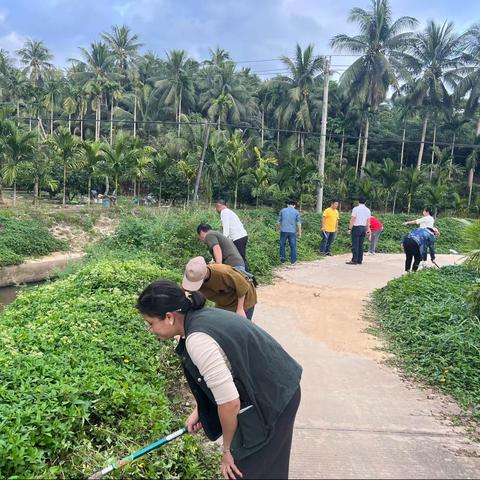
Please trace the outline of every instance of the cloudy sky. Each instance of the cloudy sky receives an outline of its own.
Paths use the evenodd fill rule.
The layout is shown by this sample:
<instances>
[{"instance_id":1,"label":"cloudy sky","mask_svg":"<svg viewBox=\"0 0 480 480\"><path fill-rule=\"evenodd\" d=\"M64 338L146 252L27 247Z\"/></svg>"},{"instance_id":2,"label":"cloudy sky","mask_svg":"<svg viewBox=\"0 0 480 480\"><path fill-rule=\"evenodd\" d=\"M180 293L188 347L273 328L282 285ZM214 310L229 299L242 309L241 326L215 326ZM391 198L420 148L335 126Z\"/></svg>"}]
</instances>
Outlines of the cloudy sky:
<instances>
[{"instance_id":1,"label":"cloudy sky","mask_svg":"<svg viewBox=\"0 0 480 480\"><path fill-rule=\"evenodd\" d=\"M368 0L102 0L0 0L0 47L12 51L18 50L27 38L42 39L55 55L54 64L65 67L68 58L79 57L78 46L87 47L91 41L98 39L100 32L108 31L112 25L125 23L137 34L145 45L144 50L153 50L163 57L168 50L174 48L185 48L192 56L200 60L208 57L209 48L221 47L229 51L233 59L266 76L279 67L279 62L257 62L261 60L277 59L281 55L291 55L296 42L304 46L313 42L318 54L332 53L328 43L330 38L337 33L355 33L354 26L347 22L348 12L354 6L368 7ZM429 19L453 21L459 32L480 19L480 0L392 0L394 16L413 15L424 24ZM350 59L337 57L333 63L339 65L347 63Z\"/></svg>"}]
</instances>

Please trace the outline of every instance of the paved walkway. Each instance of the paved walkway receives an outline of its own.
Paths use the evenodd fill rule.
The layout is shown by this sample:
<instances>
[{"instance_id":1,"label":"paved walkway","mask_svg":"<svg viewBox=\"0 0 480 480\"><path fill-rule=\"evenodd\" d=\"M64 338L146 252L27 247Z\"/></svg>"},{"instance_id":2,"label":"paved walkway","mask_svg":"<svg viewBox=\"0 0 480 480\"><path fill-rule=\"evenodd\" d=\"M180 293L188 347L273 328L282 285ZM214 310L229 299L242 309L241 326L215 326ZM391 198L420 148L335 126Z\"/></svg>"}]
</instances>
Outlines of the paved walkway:
<instances>
[{"instance_id":1,"label":"paved walkway","mask_svg":"<svg viewBox=\"0 0 480 480\"><path fill-rule=\"evenodd\" d=\"M468 440L462 428L450 426L445 414L458 412L456 405L441 395L403 381L394 369L384 364L385 355L379 349L379 341L364 331L369 325L360 319L364 303L373 289L380 287L402 272L403 255L378 255L367 258L362 266L345 266L345 255L280 270L275 284L259 288L259 304L255 313L255 321L272 334L303 365L302 400L296 423L290 473L291 478L480 478L480 447ZM457 262L459 257L440 255L437 261L441 265Z\"/></svg>"}]
</instances>

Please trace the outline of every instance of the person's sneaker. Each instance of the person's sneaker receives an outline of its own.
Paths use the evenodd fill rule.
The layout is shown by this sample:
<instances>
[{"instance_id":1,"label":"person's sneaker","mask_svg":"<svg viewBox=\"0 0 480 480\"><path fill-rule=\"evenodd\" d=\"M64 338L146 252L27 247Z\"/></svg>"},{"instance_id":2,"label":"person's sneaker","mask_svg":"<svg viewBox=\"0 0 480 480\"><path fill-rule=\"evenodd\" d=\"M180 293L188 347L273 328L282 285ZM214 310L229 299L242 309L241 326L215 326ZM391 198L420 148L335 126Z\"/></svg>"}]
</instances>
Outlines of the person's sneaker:
<instances>
[{"instance_id":1,"label":"person's sneaker","mask_svg":"<svg viewBox=\"0 0 480 480\"><path fill-rule=\"evenodd\" d=\"M328 253L322 252L320 252L320 256L326 256L327 254Z\"/></svg>"},{"instance_id":2,"label":"person's sneaker","mask_svg":"<svg viewBox=\"0 0 480 480\"><path fill-rule=\"evenodd\" d=\"M356 262L351 261L347 261L346 264L349 265L358 265L358 263Z\"/></svg>"},{"instance_id":3,"label":"person's sneaker","mask_svg":"<svg viewBox=\"0 0 480 480\"><path fill-rule=\"evenodd\" d=\"M295 267L297 264L297 262L295 262L290 265L293 267Z\"/></svg>"},{"instance_id":4,"label":"person's sneaker","mask_svg":"<svg viewBox=\"0 0 480 480\"><path fill-rule=\"evenodd\" d=\"M333 256L331 252L327 252L326 255L327 256Z\"/></svg>"}]
</instances>

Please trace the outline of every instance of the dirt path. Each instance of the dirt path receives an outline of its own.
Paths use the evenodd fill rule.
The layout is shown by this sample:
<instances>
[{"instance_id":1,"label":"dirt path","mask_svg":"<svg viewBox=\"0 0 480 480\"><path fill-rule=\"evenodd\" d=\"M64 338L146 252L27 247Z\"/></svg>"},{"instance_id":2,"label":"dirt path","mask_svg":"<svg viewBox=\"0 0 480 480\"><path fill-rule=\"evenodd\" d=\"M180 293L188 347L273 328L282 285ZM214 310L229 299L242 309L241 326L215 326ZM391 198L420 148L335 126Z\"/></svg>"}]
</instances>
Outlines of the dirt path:
<instances>
[{"instance_id":1,"label":"dirt path","mask_svg":"<svg viewBox=\"0 0 480 480\"><path fill-rule=\"evenodd\" d=\"M381 362L385 358L379 341L364 331L368 325L360 318L364 304L373 289L380 287L402 272L403 255L378 255L367 258L362 266L345 266L345 255L280 270L275 285L260 288L255 321L273 335L303 365L302 400L295 428L290 474L291 478L478 478L480 474L480 447L469 441L462 428L452 426L445 418L446 414L458 412L456 405L441 395L420 388L402 380L396 371ZM459 261L456 257L439 255L438 264L445 265Z\"/></svg>"}]
</instances>

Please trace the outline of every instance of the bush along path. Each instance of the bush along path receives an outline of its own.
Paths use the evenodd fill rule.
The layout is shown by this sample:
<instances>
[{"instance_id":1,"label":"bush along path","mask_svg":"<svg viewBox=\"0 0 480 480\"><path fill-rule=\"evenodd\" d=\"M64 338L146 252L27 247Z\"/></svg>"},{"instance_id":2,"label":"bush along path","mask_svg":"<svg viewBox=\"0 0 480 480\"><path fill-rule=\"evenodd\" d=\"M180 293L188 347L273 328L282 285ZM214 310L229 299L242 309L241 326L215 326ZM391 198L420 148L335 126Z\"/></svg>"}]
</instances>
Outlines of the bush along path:
<instances>
[{"instance_id":1,"label":"bush along path","mask_svg":"<svg viewBox=\"0 0 480 480\"><path fill-rule=\"evenodd\" d=\"M428 269L392 281L385 287L375 292L372 304L377 316L380 329L384 332L392 350L396 355L399 365L408 373L451 394L465 407L470 409L477 421L480 421L480 320L466 300L476 284L479 275L474 271L461 266L443 268L438 270Z\"/></svg>"}]
</instances>

